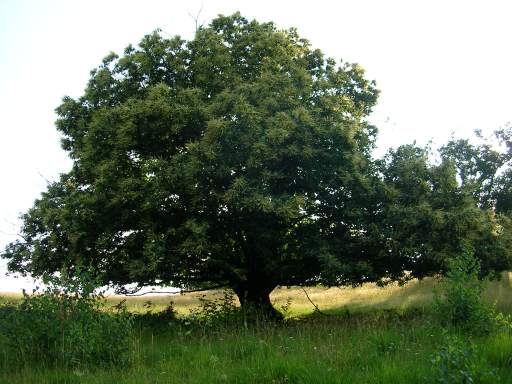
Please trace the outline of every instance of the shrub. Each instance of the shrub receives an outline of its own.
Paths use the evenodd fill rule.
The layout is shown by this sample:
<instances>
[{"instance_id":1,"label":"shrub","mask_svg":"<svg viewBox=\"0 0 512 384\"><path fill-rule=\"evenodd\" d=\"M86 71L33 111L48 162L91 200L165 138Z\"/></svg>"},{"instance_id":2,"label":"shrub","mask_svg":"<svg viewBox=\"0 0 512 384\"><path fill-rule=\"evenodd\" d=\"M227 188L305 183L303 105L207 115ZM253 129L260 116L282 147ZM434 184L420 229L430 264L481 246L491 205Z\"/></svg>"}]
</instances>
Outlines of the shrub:
<instances>
[{"instance_id":1,"label":"shrub","mask_svg":"<svg viewBox=\"0 0 512 384\"><path fill-rule=\"evenodd\" d=\"M0 339L7 351L8 359L19 362L38 362L52 365L81 367L92 365L105 365L128 361L129 339L132 328L132 319L125 308L105 309L103 296L93 294L91 282L87 282L86 274L82 274L78 279L71 279L64 274L60 278L49 280L49 285L43 293L34 292L30 295L25 293L20 303L3 305L0 309Z\"/></svg>"},{"instance_id":2,"label":"shrub","mask_svg":"<svg viewBox=\"0 0 512 384\"><path fill-rule=\"evenodd\" d=\"M489 370L478 358L474 345L463 341L459 337L450 336L447 341L432 358L432 362L434 369L436 382L443 384L461 384L484 383L497 383L501 380L494 370Z\"/></svg>"},{"instance_id":3,"label":"shrub","mask_svg":"<svg viewBox=\"0 0 512 384\"><path fill-rule=\"evenodd\" d=\"M185 320L188 322L192 322L207 328L228 326L241 321L242 318L240 309L235 305L234 296L232 292L228 290L224 290L222 297L215 299L207 299L206 295L201 296L199 299L199 308L190 310L190 316Z\"/></svg>"},{"instance_id":4,"label":"shrub","mask_svg":"<svg viewBox=\"0 0 512 384\"><path fill-rule=\"evenodd\" d=\"M480 263L471 251L466 250L459 256L451 261L448 271L439 288L434 291L434 310L443 325L455 327L461 331L473 334L488 334L496 327L496 314L494 306L482 300L482 294L485 286L485 282L479 278L480 270Z\"/></svg>"}]
</instances>

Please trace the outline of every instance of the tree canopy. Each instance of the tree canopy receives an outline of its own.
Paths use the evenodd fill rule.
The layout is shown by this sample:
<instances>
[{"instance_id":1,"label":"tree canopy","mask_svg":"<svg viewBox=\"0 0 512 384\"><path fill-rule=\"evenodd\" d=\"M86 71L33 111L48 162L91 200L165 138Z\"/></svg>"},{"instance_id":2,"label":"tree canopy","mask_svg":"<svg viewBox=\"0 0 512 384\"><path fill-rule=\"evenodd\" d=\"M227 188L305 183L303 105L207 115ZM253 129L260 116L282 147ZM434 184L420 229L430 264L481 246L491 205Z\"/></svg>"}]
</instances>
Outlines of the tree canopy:
<instances>
[{"instance_id":1,"label":"tree canopy","mask_svg":"<svg viewBox=\"0 0 512 384\"><path fill-rule=\"evenodd\" d=\"M158 284L196 288L231 287L242 302L270 307L268 295L278 285L335 284L395 281L442 271L445 258L460 250L461 243L493 240L488 244L503 244L494 212L476 206L470 195L458 186L455 165L447 160L438 166L430 165L423 150L410 146L391 151L387 158L377 162L370 157L378 130L365 121L377 101L378 91L358 64L338 64L298 36L296 30L280 30L272 23L258 23L236 14L215 18L208 27L200 27L191 41L164 37L157 31L144 37L137 47L128 46L121 57L112 52L93 72L82 97L75 99L66 96L58 109L57 128L63 136L62 146L73 160L72 170L50 186L23 217L22 240L10 244L3 254L13 271L29 272L36 276L81 266L92 266L105 283L119 287L132 282L140 286Z\"/></svg>"}]
</instances>

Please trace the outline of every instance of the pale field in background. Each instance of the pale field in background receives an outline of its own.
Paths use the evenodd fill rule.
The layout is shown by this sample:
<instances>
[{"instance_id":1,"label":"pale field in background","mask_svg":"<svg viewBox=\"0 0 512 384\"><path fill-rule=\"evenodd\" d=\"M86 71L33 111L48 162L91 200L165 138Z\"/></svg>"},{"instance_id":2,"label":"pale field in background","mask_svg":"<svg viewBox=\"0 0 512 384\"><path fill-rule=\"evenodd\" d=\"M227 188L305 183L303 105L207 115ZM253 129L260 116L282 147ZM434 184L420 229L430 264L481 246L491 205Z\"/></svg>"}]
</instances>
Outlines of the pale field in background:
<instances>
[{"instance_id":1,"label":"pale field in background","mask_svg":"<svg viewBox=\"0 0 512 384\"><path fill-rule=\"evenodd\" d=\"M365 284L359 287L334 287L330 288L320 287L312 287L304 288L310 298L319 308L323 312L331 313L345 310L354 311L362 311L372 309L405 309L413 307L425 307L431 303L433 295L432 291L439 280L432 278L421 280L412 280L403 287L393 283L383 288L373 284ZM128 309L135 313L144 313L150 310L154 312L165 310L172 300L174 308L179 314L186 315L200 308L201 304L201 298L211 301L224 299L224 291L220 290L213 291L168 295L147 295L135 297L128 297L113 295L106 297L109 303L116 304L125 298ZM288 306L287 316L298 316L312 313L314 308L302 289L297 287L282 287L272 291L271 300L276 308L281 309ZM512 272L505 272L500 281L492 281L488 285L484 295L485 299L497 305L498 309L508 313L512 313ZM5 293L0 293L0 298L11 300L20 298L21 294Z\"/></svg>"},{"instance_id":2,"label":"pale field in background","mask_svg":"<svg viewBox=\"0 0 512 384\"><path fill-rule=\"evenodd\" d=\"M404 286L393 284L383 287L379 287L374 284L365 284L357 288L347 287L339 288L309 287L305 289L311 300L318 306L320 310L328 313L346 310L353 311L361 311L369 309L406 309L412 307L422 307L427 306L431 303L433 295L432 291L438 280L431 278L420 280L413 280ZM222 300L225 292L219 290L214 291L169 295L149 295L134 297L109 296L108 301L115 304L126 298L129 311L140 313L147 312L149 302L151 302L150 307L153 312L164 310L172 300L175 310L180 314L186 315L199 308L201 304L200 297L209 300ZM272 291L271 300L276 308L286 307L289 302L288 316L294 316L312 313L314 308L301 287L283 287ZM505 272L500 281L492 281L488 285L484 295L485 299L497 304L498 309L512 314L512 272Z\"/></svg>"}]
</instances>

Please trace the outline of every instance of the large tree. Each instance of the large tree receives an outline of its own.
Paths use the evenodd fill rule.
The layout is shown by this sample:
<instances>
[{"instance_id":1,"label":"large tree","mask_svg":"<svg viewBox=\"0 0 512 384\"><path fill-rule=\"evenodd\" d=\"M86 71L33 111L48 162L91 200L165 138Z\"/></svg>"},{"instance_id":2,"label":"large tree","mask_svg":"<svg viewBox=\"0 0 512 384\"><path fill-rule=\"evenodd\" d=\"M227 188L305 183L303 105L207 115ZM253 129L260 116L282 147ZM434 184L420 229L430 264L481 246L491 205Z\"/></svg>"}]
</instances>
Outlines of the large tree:
<instances>
[{"instance_id":1,"label":"large tree","mask_svg":"<svg viewBox=\"0 0 512 384\"><path fill-rule=\"evenodd\" d=\"M50 186L24 217L23 240L10 245L5 252L11 270L27 271L36 276L80 265L92 265L108 284L168 284L181 287L231 286L242 302L270 308L268 294L278 285L302 284L319 276L328 260L341 258L350 248L368 187L366 177L374 129L363 121L378 98L374 83L365 79L362 68L354 64L337 65L298 36L295 30L279 30L271 23L249 22L237 14L213 20L209 26L198 29L193 40L166 39L157 32L144 37L138 47L129 46L121 57L111 53L93 73L82 97L75 99L66 96L58 109L57 129L63 134L62 146L74 161L72 170ZM329 242L332 236L340 237L343 248L337 249Z\"/></svg>"},{"instance_id":2,"label":"large tree","mask_svg":"<svg viewBox=\"0 0 512 384\"><path fill-rule=\"evenodd\" d=\"M199 28L191 41L164 38L157 32L144 37L138 47L129 46L121 57L111 53L92 74L83 96L77 99L66 97L58 108L57 128L63 136L62 145L74 161L72 170L50 186L23 217L22 240L9 245L2 256L9 260L9 268L38 276L65 268L72 272L77 266L93 267L105 284L121 287L131 282L140 286L158 284L195 288L232 287L243 305L254 305L272 312L269 294L277 285L336 284L355 284L367 281L390 281L435 272L441 265L432 249L425 252L425 240L412 241L406 230L423 228L405 225L398 219L408 211L411 221L418 206L438 207L423 200L434 198L431 172L423 182L430 191L421 195L422 184L408 186L419 193L417 200L400 200L410 192L400 183L419 169L395 166L398 161L375 163L370 159L377 129L364 122L378 98L375 84L367 80L361 67L352 63L339 66L298 36L295 30L279 30L271 23L250 22L238 14L213 20L209 26ZM443 207L457 210L468 200L455 199ZM457 196L457 186L447 183L447 196Z\"/></svg>"}]
</instances>

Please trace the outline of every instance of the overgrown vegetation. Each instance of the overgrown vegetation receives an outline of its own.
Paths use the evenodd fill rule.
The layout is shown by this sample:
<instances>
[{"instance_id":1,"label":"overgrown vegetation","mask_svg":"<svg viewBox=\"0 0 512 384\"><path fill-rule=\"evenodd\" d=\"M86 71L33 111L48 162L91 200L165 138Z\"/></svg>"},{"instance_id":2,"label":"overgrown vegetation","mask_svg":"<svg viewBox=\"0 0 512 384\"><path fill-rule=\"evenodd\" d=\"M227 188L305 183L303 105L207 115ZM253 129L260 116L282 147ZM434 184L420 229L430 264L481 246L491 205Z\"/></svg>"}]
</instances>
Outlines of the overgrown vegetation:
<instances>
[{"instance_id":1,"label":"overgrown vegetation","mask_svg":"<svg viewBox=\"0 0 512 384\"><path fill-rule=\"evenodd\" d=\"M78 274L81 278L70 279L65 273L59 277L46 280L48 285L43 292L34 292L30 295L24 292L22 299L17 302L12 301L0 306L0 347L4 366L18 366L20 362L46 366L53 366L65 368L73 368L119 364L127 365L132 337L132 316L121 306L105 308L105 301L102 296L94 293L93 289L95 285L88 281L85 274Z\"/></svg>"},{"instance_id":2,"label":"overgrown vegetation","mask_svg":"<svg viewBox=\"0 0 512 384\"><path fill-rule=\"evenodd\" d=\"M338 308L314 314L314 309L310 304L309 314L303 313L300 317L294 311L293 290L284 290L279 294L283 297L273 305L296 315L282 323L246 322L240 309L229 292L215 295L208 293L199 295L198 305L185 309L179 297L164 309L152 303L153 298L140 300L144 305L133 319L134 332L130 332L124 361L101 367L93 360L79 365L62 364L58 365L43 364L33 367L34 360L22 355L16 362L3 351L0 355L0 383L138 383L421 383L503 383L512 382L512 336L508 327L495 327L493 332L482 335L441 321L425 302L418 302L421 308L408 307L393 309L385 308L378 299L365 306ZM406 287L400 291L393 288L376 288L395 296L414 299L421 296L416 286ZM310 289L311 297L323 310L330 299L328 294L324 299L318 291ZM348 297L360 294L357 290L343 289L340 293ZM492 287L502 287L510 295L510 287L503 282ZM135 299L128 299L127 305L135 310ZM426 283L419 288L428 292L432 286ZM114 348L119 341L111 338L108 342ZM20 302L2 307L21 306Z\"/></svg>"},{"instance_id":3,"label":"overgrown vegetation","mask_svg":"<svg viewBox=\"0 0 512 384\"><path fill-rule=\"evenodd\" d=\"M443 325L455 327L467 333L474 334L483 335L491 333L498 326L497 315L494 305L482 300L482 295L487 281L480 278L480 263L478 259L474 257L473 252L467 249L457 257L451 260L446 277L442 280L439 288L435 290L434 303L434 308L437 315Z\"/></svg>"},{"instance_id":4,"label":"overgrown vegetation","mask_svg":"<svg viewBox=\"0 0 512 384\"><path fill-rule=\"evenodd\" d=\"M480 262L474 255L470 248L465 248L461 254L450 261L446 275L434 292L433 308L435 316L444 332L444 345L431 357L437 382L442 384L473 383L499 383L500 378L495 369L490 369L486 361L479 356L474 340L475 336L488 336L501 331L510 335L510 317L496 311L496 303L490 303L484 300L482 296L488 280L482 278L481 273Z\"/></svg>"},{"instance_id":5,"label":"overgrown vegetation","mask_svg":"<svg viewBox=\"0 0 512 384\"><path fill-rule=\"evenodd\" d=\"M447 341L433 357L432 361L434 368L434 376L439 384L444 384L497 383L501 381L495 369L490 369L486 361L478 356L474 343L470 341L465 341L459 336L449 335Z\"/></svg>"}]
</instances>

